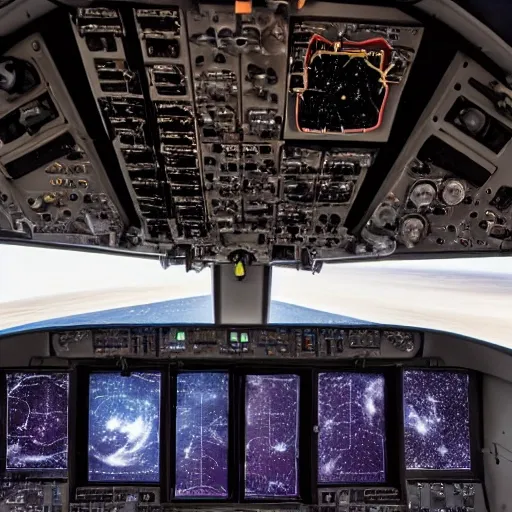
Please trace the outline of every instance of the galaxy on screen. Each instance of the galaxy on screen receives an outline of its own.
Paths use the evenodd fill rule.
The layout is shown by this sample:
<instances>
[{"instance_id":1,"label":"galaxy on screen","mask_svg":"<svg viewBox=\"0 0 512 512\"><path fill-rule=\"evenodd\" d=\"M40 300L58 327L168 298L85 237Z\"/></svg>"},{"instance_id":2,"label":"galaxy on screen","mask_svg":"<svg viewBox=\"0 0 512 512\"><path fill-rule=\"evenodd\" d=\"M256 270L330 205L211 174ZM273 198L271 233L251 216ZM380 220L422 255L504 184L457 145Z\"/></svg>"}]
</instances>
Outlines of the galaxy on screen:
<instances>
[{"instance_id":1,"label":"galaxy on screen","mask_svg":"<svg viewBox=\"0 0 512 512\"><path fill-rule=\"evenodd\" d=\"M195 372L193 373L180 373L177 377L176 437L175 496L189 498L197 497L228 498L228 440L229 385L228 374L223 372Z\"/></svg>"},{"instance_id":2,"label":"galaxy on screen","mask_svg":"<svg viewBox=\"0 0 512 512\"><path fill-rule=\"evenodd\" d=\"M342 372L319 373L318 380L318 479L320 484L353 483L382 483L386 481L386 449L384 396L385 380L383 374Z\"/></svg>"},{"instance_id":3,"label":"galaxy on screen","mask_svg":"<svg viewBox=\"0 0 512 512\"><path fill-rule=\"evenodd\" d=\"M245 496L257 498L288 497L298 496L297 484L298 474L297 467L298 457L299 381L298 375L248 375L246 379L245 400Z\"/></svg>"},{"instance_id":4,"label":"galaxy on screen","mask_svg":"<svg viewBox=\"0 0 512 512\"><path fill-rule=\"evenodd\" d=\"M471 470L471 465L469 402L469 375L461 372L412 370L405 370L403 374L403 395L406 470Z\"/></svg>"},{"instance_id":5,"label":"galaxy on screen","mask_svg":"<svg viewBox=\"0 0 512 512\"><path fill-rule=\"evenodd\" d=\"M6 374L7 401L6 408L7 415L6 470L11 471L38 471L67 470L68 448L68 409L69 375L65 373L47 372L43 373L27 372L16 372Z\"/></svg>"},{"instance_id":6,"label":"galaxy on screen","mask_svg":"<svg viewBox=\"0 0 512 512\"><path fill-rule=\"evenodd\" d=\"M160 412L161 374L157 372L133 372L128 376L123 376L118 373L92 373L89 377L89 410L88 479L92 482L132 482L157 483L160 479Z\"/></svg>"}]
</instances>

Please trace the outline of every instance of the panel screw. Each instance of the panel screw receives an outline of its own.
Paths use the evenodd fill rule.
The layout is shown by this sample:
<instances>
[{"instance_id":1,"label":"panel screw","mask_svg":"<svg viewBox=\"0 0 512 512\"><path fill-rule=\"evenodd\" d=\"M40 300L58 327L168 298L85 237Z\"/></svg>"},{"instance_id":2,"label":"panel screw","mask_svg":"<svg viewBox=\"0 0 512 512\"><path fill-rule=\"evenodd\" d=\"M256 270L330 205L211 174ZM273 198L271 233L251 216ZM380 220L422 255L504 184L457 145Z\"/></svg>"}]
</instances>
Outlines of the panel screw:
<instances>
[{"instance_id":1,"label":"panel screw","mask_svg":"<svg viewBox=\"0 0 512 512\"><path fill-rule=\"evenodd\" d=\"M39 51L40 49L40 45L38 41L33 41L32 43L32 47L34 51Z\"/></svg>"}]
</instances>

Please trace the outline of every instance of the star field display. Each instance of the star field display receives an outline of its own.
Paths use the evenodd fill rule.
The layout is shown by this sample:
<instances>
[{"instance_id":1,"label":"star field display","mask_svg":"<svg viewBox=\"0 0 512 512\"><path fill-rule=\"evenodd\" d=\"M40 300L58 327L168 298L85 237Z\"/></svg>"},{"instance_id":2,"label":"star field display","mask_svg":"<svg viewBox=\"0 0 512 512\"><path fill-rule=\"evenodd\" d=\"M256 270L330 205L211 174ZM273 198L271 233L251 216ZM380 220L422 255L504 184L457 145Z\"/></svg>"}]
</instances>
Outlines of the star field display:
<instances>
[{"instance_id":1,"label":"star field display","mask_svg":"<svg viewBox=\"0 0 512 512\"><path fill-rule=\"evenodd\" d=\"M364 373L330 373L319 373L318 382L318 471L320 483L383 483L386 477L385 458L386 453L384 395L384 375Z\"/></svg>"},{"instance_id":2,"label":"star field display","mask_svg":"<svg viewBox=\"0 0 512 512\"><path fill-rule=\"evenodd\" d=\"M67 470L68 432L68 404L69 376L65 373L8 373L6 377L7 391L7 441L6 470Z\"/></svg>"},{"instance_id":3,"label":"star field display","mask_svg":"<svg viewBox=\"0 0 512 512\"><path fill-rule=\"evenodd\" d=\"M133 372L128 378L117 373L96 373L90 375L89 388L89 426L88 471L89 481L100 482L136 482L155 483L159 481L160 413L161 373L156 372Z\"/></svg>"},{"instance_id":4,"label":"star field display","mask_svg":"<svg viewBox=\"0 0 512 512\"><path fill-rule=\"evenodd\" d=\"M467 470L471 469L469 410L469 376L463 373L408 370L403 373L404 407L405 456L406 469Z\"/></svg>"},{"instance_id":5,"label":"star field display","mask_svg":"<svg viewBox=\"0 0 512 512\"><path fill-rule=\"evenodd\" d=\"M177 376L176 448L176 496L187 497L228 497L228 373L206 372L204 373L182 373Z\"/></svg>"},{"instance_id":6,"label":"star field display","mask_svg":"<svg viewBox=\"0 0 512 512\"><path fill-rule=\"evenodd\" d=\"M245 496L260 497L297 496L298 431L299 376L293 375L248 375L246 379L245 410L246 425L245 432L245 449L246 453L245 472Z\"/></svg>"}]
</instances>

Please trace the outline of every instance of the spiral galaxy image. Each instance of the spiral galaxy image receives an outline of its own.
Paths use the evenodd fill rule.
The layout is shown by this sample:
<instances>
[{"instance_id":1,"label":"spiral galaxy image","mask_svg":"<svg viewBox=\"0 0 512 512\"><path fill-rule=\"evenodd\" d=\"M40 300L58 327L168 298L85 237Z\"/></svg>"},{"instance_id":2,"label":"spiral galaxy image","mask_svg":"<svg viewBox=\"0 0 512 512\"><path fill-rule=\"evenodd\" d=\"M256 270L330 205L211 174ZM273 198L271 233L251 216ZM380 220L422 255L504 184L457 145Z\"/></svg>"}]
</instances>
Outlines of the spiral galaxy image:
<instances>
[{"instance_id":1,"label":"spiral galaxy image","mask_svg":"<svg viewBox=\"0 0 512 512\"><path fill-rule=\"evenodd\" d=\"M90 375L89 386L89 433L88 456L88 481L103 482L134 482L157 483L160 478L160 414L161 374L157 372L134 372L129 376L122 376L117 373L95 373Z\"/></svg>"}]
</instances>

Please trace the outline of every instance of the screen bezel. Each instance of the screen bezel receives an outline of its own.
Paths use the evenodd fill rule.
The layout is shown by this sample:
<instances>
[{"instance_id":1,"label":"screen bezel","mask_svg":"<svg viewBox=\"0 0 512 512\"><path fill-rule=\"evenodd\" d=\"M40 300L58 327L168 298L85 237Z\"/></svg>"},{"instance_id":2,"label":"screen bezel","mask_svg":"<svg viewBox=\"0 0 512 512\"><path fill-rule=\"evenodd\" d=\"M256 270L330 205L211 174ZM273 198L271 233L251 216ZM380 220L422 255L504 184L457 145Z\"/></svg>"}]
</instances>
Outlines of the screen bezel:
<instances>
[{"instance_id":1,"label":"screen bezel","mask_svg":"<svg viewBox=\"0 0 512 512\"><path fill-rule=\"evenodd\" d=\"M143 482L87 482L87 466L88 410L82 406L88 402L89 374L94 373L112 372L120 374L119 359L85 360L74 363L72 368L50 367L42 369L29 367L0 369L0 426L5 434L6 373L65 373L69 375L68 432L68 480L72 498L77 487L146 487L160 490L161 502L197 504L235 503L317 503L322 490L332 488L393 486L405 494L405 480L476 481L483 477L483 459L479 450L482 445L480 412L482 408L481 375L471 370L448 367L430 367L418 360L400 364L381 360L365 361L364 365L356 361L345 360L317 362L314 358L289 361L243 361L220 359L175 361L171 359L128 362L130 371L158 371L161 375L160 447L160 482L151 484ZM387 477L385 483L317 483L317 453L318 447L314 429L317 422L318 374L327 372L383 373L385 378L386 434L386 457ZM199 372L226 372L229 377L228 478L228 498L174 497L176 377L178 373ZM298 497L264 498L245 495L245 376L263 374L290 374L300 376ZM405 470L403 410L403 369L427 371L445 371L469 374L470 404L471 471L457 472L450 470ZM0 436L0 467L0 475L28 480L66 480L66 476L52 476L30 471L5 474L5 436Z\"/></svg>"},{"instance_id":2,"label":"screen bezel","mask_svg":"<svg viewBox=\"0 0 512 512\"><path fill-rule=\"evenodd\" d=\"M400 451L400 430L393 424L393 420L400 417L401 412L397 406L399 401L393 399L397 388L397 373L402 374L394 367L382 366L378 364L367 367L355 368L353 364L349 366L339 366L335 368L326 366L314 368L314 387L313 396L316 397L314 404L314 415L316 430L313 445L314 454L313 459L314 477L318 494L323 489L365 487L370 488L393 487L402 492L402 473L399 462L396 457L389 455ZM384 455L385 461L385 477L383 482L320 482L318 478L318 382L320 373L347 373L380 374L384 376L384 430L386 438Z\"/></svg>"},{"instance_id":3,"label":"screen bezel","mask_svg":"<svg viewBox=\"0 0 512 512\"><path fill-rule=\"evenodd\" d=\"M310 467L307 461L303 461L305 455L307 458L310 451L309 447L304 445L306 436L308 432L312 432L312 428L309 429L307 424L309 395L308 388L304 382L306 378L304 371L296 367L278 368L263 368L247 370L240 375L241 385L241 396L239 401L240 407L240 435L239 439L240 455L239 461L240 471L239 487L241 496L241 502L262 503L270 502L274 503L285 502L304 502L304 491L306 487L303 473L308 473L301 470L302 466ZM299 393L297 407L297 449L298 453L296 495L280 496L250 496L246 495L246 397L247 376L254 376L291 375L298 377L298 389Z\"/></svg>"},{"instance_id":4,"label":"screen bezel","mask_svg":"<svg viewBox=\"0 0 512 512\"><path fill-rule=\"evenodd\" d=\"M153 371L158 370L162 371L160 456L161 460L160 484L129 482L100 483L87 481L87 437L88 421L80 421L80 413L74 418L77 422L77 440L82 442L81 457L80 450L75 450L76 456L71 458L72 462L83 459L81 464L77 463L76 472L70 470L70 490L75 493L76 487L123 487L134 486L153 487L161 490L161 501L186 504L253 503L266 503L315 504L321 488L366 487L378 487L393 486L403 493L404 488L399 461L387 454L400 452L399 431L392 423L394 418L402 418L401 412L392 406L402 401L389 399L394 396L397 382L401 380L401 371L396 366L373 361L365 367L356 368L353 361L340 361L324 362L321 366L312 359L305 359L284 365L278 360L265 365L264 361L217 361L211 359L207 361L187 360L177 364L171 360L162 361L158 364L144 363L129 367L131 371ZM318 373L325 372L381 373L385 376L386 432L387 440L386 457L387 477L386 482L373 484L364 483L332 484L325 485L317 483L317 437L314 432L317 416L317 387ZM228 482L228 498L175 497L175 466L176 376L180 373L190 373L195 372L214 372L229 373ZM261 498L245 495L245 375L290 374L299 375L299 443L298 496ZM80 367L72 380L76 385L76 396L88 401L89 374L95 372L119 372L119 367L111 360L103 365L87 363Z\"/></svg>"},{"instance_id":5,"label":"screen bezel","mask_svg":"<svg viewBox=\"0 0 512 512\"><path fill-rule=\"evenodd\" d=\"M70 473L70 467L71 461L70 452L70 447L72 432L72 427L71 420L72 416L71 405L72 402L71 397L72 378L71 373L68 367L47 367L43 368L21 367L14 367L10 368L5 368L0 370L0 431L3 435L0 435L0 477L5 477L14 480L24 480L63 481L67 480ZM16 373L35 374L56 374L58 373L67 375L68 383L67 443L68 447L66 460L67 468L63 469L38 469L34 468L26 469L19 468L7 469L7 431L8 427L7 384L7 375Z\"/></svg>"},{"instance_id":6,"label":"screen bezel","mask_svg":"<svg viewBox=\"0 0 512 512\"><path fill-rule=\"evenodd\" d=\"M89 455L88 451L89 431L89 397L90 375L105 373L121 374L120 367L111 361L104 365L99 365L97 360L94 365L84 365L76 368L75 379L74 398L73 402L76 406L73 412L75 437L73 438L74 460L74 471L69 473L75 478L70 478L70 496L74 495L77 487L139 487L160 489L165 483L165 479L167 459L166 454L167 450L168 438L165 434L166 418L164 417L168 408L164 406L167 402L168 378L167 365L157 364L138 364L129 366L129 373L142 372L159 372L161 377L160 388L159 463L159 476L157 482L111 480L99 481L89 480ZM85 409L77 404L86 404Z\"/></svg>"},{"instance_id":7,"label":"screen bezel","mask_svg":"<svg viewBox=\"0 0 512 512\"><path fill-rule=\"evenodd\" d=\"M170 496L171 502L182 503L201 503L205 502L212 503L223 503L233 501L235 484L233 470L235 457L233 446L236 437L235 432L235 416L234 406L236 402L234 395L234 386L233 375L229 368L222 365L207 365L209 367L195 368L193 364L177 371L173 371L171 375L172 385L170 395L172 411L169 418L169 422L172 442L169 442L169 480L171 488ZM227 481L228 485L227 496L223 497L207 496L176 496L176 444L177 440L176 435L177 405L177 379L179 374L192 374L194 373L222 373L227 375L228 379L228 442L227 465Z\"/></svg>"},{"instance_id":8,"label":"screen bezel","mask_svg":"<svg viewBox=\"0 0 512 512\"><path fill-rule=\"evenodd\" d=\"M401 459L406 479L411 480L462 481L471 481L480 479L483 474L483 463L481 454L482 440L482 434L480 414L482 408L481 377L474 371L460 368L448 367L424 367L411 365L402 368L400 375L402 411L401 415L402 435L402 442ZM403 380L405 371L416 371L454 373L468 375L469 428L470 458L471 468L466 470L458 469L407 469L405 458L405 421Z\"/></svg>"}]
</instances>

